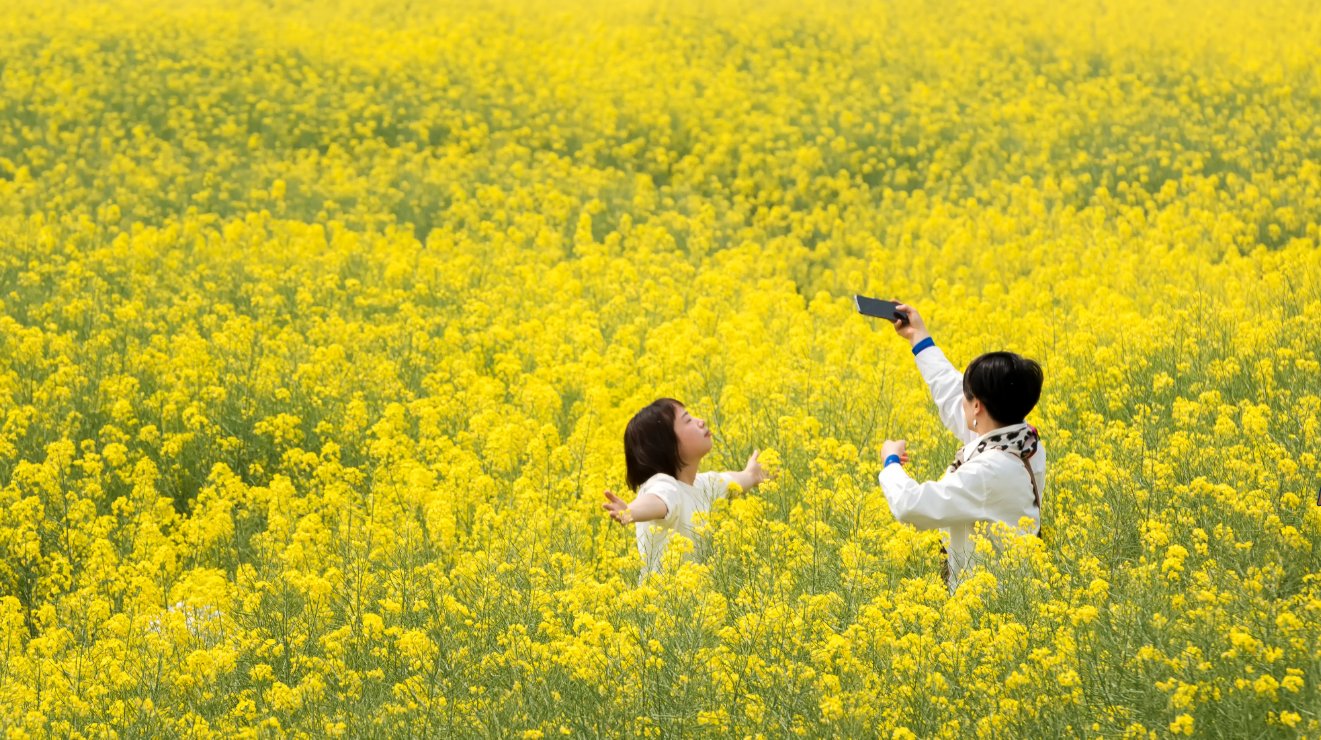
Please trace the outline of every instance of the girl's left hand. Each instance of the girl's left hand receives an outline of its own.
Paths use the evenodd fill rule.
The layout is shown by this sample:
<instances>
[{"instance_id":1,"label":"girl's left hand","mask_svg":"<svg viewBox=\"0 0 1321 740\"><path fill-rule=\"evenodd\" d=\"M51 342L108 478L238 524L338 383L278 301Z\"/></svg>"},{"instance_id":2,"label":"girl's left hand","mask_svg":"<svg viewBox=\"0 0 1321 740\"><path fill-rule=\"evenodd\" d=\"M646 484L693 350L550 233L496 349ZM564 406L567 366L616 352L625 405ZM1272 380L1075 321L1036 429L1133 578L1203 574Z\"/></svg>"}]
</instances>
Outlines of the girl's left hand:
<instances>
[{"instance_id":1,"label":"girl's left hand","mask_svg":"<svg viewBox=\"0 0 1321 740\"><path fill-rule=\"evenodd\" d=\"M759 460L759 450L755 450L749 458L743 472L749 475L753 486L757 485L771 478L762 467Z\"/></svg>"}]
</instances>

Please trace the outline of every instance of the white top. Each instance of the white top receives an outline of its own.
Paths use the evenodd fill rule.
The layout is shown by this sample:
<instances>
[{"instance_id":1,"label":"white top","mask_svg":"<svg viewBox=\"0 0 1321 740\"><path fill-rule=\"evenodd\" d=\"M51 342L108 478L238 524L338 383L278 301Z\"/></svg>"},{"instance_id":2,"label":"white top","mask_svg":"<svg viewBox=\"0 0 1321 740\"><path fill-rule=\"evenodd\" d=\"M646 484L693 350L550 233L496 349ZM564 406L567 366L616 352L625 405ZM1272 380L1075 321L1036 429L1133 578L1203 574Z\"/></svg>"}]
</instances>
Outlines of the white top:
<instances>
[{"instance_id":1,"label":"white top","mask_svg":"<svg viewBox=\"0 0 1321 740\"><path fill-rule=\"evenodd\" d=\"M649 494L655 495L665 503L668 509L667 515L662 519L635 523L637 544L643 560L642 576L660 569L661 555L671 536L676 532L690 539L695 539L692 521L693 514L699 512L709 512L716 500L725 497L732 478L727 473L709 472L697 474L693 485L689 485L667 474L659 473L652 476L639 487L638 496Z\"/></svg>"},{"instance_id":2,"label":"white top","mask_svg":"<svg viewBox=\"0 0 1321 740\"><path fill-rule=\"evenodd\" d=\"M1033 500L1032 483L1021 458L1009 451L988 449L979 454L973 454L978 442L993 431L980 435L966 428L962 410L963 378L938 347L932 346L920 351L916 357L918 367L931 392L942 421L949 430L966 443L962 453L966 462L953 472L948 472L940 479L919 484L909 476L902 465L886 465L878 477L894 518L922 529L942 528L947 534L951 593L973 567L974 546L972 536L977 522L1004 522L1017 529L1021 517L1030 517L1034 523L1023 533L1032 535L1039 530L1040 510ZM1045 493L1046 452L1039 440L1037 452L1028 460L1043 501ZM994 431L1013 431L1026 423L1002 428ZM1000 544L992 534L991 538L998 550Z\"/></svg>"}]
</instances>

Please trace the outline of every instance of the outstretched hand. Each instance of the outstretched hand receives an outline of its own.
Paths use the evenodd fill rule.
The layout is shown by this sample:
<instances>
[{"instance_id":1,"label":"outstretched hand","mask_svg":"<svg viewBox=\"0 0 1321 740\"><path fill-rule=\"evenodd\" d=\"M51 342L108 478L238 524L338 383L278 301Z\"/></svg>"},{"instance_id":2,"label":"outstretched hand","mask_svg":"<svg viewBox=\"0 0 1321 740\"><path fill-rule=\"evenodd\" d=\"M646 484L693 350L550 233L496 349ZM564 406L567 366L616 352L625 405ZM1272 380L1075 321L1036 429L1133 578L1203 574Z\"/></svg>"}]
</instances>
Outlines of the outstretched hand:
<instances>
[{"instance_id":1,"label":"outstretched hand","mask_svg":"<svg viewBox=\"0 0 1321 740\"><path fill-rule=\"evenodd\" d=\"M760 450L754 450L747 462L743 471L749 478L751 486L755 486L767 480L773 479L774 476L768 474L763 468L759 459Z\"/></svg>"},{"instance_id":2,"label":"outstretched hand","mask_svg":"<svg viewBox=\"0 0 1321 740\"><path fill-rule=\"evenodd\" d=\"M602 508L606 510L614 521L621 525L626 525L633 522L633 518L627 503L614 494L612 491L606 490L604 494L607 501L602 504Z\"/></svg>"}]
</instances>

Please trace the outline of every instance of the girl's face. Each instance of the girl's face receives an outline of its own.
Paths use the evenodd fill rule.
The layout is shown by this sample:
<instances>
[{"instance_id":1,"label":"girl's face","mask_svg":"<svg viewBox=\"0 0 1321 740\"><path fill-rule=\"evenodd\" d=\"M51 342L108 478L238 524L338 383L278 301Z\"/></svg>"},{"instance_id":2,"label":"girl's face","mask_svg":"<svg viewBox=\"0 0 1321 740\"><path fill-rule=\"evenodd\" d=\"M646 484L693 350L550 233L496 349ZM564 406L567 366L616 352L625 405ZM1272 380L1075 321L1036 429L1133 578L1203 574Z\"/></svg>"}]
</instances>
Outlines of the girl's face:
<instances>
[{"instance_id":1,"label":"girl's face","mask_svg":"<svg viewBox=\"0 0 1321 740\"><path fill-rule=\"evenodd\" d=\"M692 417L684 407L677 407L674 429L678 442L678 450L681 463L687 465L694 465L712 448L712 435L704 420Z\"/></svg>"}]
</instances>

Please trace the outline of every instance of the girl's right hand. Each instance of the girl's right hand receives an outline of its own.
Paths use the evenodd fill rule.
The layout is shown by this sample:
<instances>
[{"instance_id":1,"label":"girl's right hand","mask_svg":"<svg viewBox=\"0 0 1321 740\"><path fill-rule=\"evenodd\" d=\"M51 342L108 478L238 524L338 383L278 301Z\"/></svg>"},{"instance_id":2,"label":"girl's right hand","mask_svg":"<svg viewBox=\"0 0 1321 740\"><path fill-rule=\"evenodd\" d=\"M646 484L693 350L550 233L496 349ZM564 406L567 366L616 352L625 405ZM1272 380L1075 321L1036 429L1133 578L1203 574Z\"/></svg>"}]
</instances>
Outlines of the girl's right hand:
<instances>
[{"instance_id":1,"label":"girl's right hand","mask_svg":"<svg viewBox=\"0 0 1321 740\"><path fill-rule=\"evenodd\" d=\"M905 322L897 319L893 321L896 332L902 337L909 341L911 346L931 337L922 318L916 309L900 302L895 309L907 316L909 321Z\"/></svg>"},{"instance_id":2,"label":"girl's right hand","mask_svg":"<svg viewBox=\"0 0 1321 740\"><path fill-rule=\"evenodd\" d=\"M606 503L602 503L602 508L606 510L614 521L621 525L631 524L634 521L628 504L622 500L611 491L605 491Z\"/></svg>"}]
</instances>

